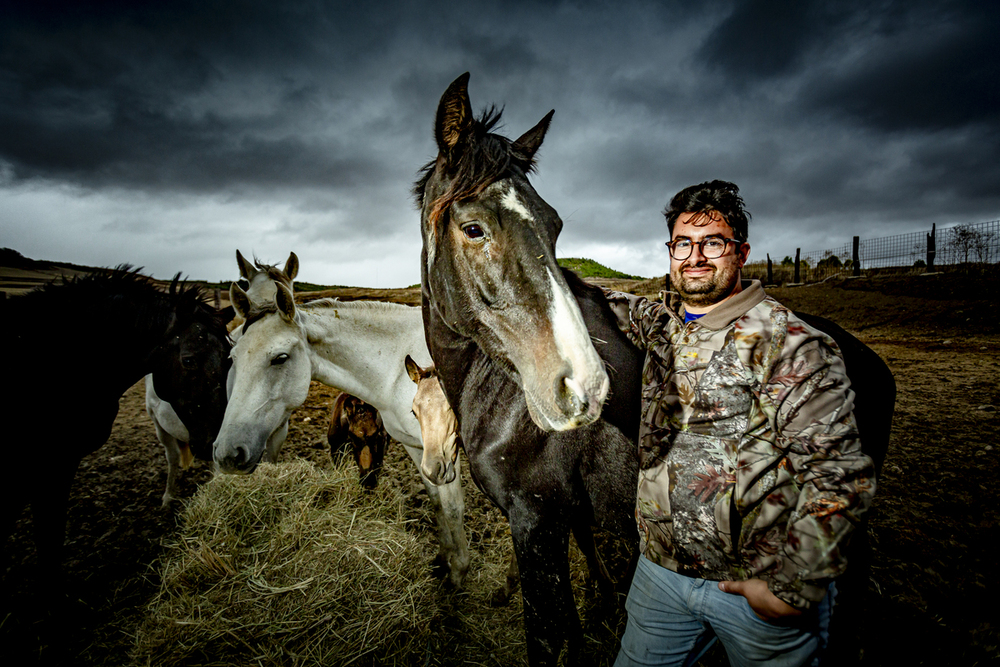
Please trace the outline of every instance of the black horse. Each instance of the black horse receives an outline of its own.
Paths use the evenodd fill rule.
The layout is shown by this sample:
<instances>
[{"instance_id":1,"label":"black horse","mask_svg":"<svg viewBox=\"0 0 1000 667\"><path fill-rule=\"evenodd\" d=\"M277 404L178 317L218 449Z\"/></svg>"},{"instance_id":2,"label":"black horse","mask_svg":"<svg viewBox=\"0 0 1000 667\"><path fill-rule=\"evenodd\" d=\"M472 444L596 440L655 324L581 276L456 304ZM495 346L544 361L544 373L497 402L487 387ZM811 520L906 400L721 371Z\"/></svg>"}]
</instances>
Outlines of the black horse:
<instances>
[{"instance_id":1,"label":"black horse","mask_svg":"<svg viewBox=\"0 0 1000 667\"><path fill-rule=\"evenodd\" d=\"M440 100L435 127L439 156L426 166L414 190L421 210L422 252L422 294L426 339L447 398L456 413L473 480L509 518L522 584L528 657L532 665L555 664L566 639L572 651L580 647L581 632L569 582L567 554L569 532L594 524L637 541L634 519L642 354L623 337L601 291L558 269L553 250L562 224L556 212L541 199L527 181L552 114L514 142L490 132L500 116L491 109L475 120L467 93L468 73L453 82ZM833 337L854 343L848 356L849 374L866 375L872 370L880 384L869 387L858 381L858 421L864 413L863 393L887 393L893 380L879 357L837 327ZM887 413L883 408L864 416L864 430L886 434L884 442L871 444L884 452L891 417L891 402ZM577 345L597 349L599 370L585 353L572 349ZM610 385L599 377L606 366Z\"/></svg>"},{"instance_id":2,"label":"black horse","mask_svg":"<svg viewBox=\"0 0 1000 667\"><path fill-rule=\"evenodd\" d=\"M0 488L0 539L6 541L22 508L32 506L38 564L47 580L58 581L70 487L81 458L99 448L109 437L122 394L144 376L152 372L157 395L169 402L191 433L191 447L197 451L209 450L224 415L229 346L223 315L204 302L199 287L179 285L179 274L165 293L150 279L127 266L45 286L0 304L3 317L2 348L7 353L0 390L0 408L7 437L5 450L8 478ZM51 386L56 382L66 394L59 399L58 419L52 419Z\"/></svg>"}]
</instances>

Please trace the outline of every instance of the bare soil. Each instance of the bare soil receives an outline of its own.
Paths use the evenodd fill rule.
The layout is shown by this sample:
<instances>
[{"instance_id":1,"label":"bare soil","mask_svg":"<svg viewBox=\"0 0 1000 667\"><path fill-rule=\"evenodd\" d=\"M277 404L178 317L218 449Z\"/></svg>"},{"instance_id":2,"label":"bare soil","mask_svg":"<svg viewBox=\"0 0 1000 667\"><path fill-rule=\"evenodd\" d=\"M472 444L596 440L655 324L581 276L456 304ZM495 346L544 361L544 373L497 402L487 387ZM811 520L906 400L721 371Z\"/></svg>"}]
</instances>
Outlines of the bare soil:
<instances>
[{"instance_id":1,"label":"bare soil","mask_svg":"<svg viewBox=\"0 0 1000 667\"><path fill-rule=\"evenodd\" d=\"M869 532L875 553L860 629L840 638L862 665L983 665L1000 663L1000 621L991 604L1000 585L996 546L1000 544L1000 522L997 435L1000 430L1000 322L995 285L979 276L955 275L867 278L811 286L776 288L768 291L792 308L832 318L874 348L892 368L899 388L893 434L872 512ZM157 590L156 568L165 543L179 533L175 512L159 507L167 473L162 452L144 408L142 382L123 395L110 441L81 464L71 496L65 556L69 614L56 613L60 600L39 599L31 592L53 574L35 571L30 511L26 511L3 551L0 590L0 662L7 664L131 665L132 633L143 618L146 603ZM304 457L320 465L331 465L325 435L334 390L314 382L307 403L295 413L283 457ZM390 451L381 483L400 485L408 491L417 529L433 540L433 528L422 491L411 463L398 445ZM613 631L590 633L593 664L608 664L614 654L614 628L620 628L621 616L607 620ZM322 295L418 302L416 290L351 290ZM38 424L39 441L7 445L39 448L37 468L7 473L34 475L45 485L45 424ZM182 478L182 493L188 497L211 476L207 464L199 463ZM469 513L489 511L489 504L470 483L467 500ZM59 419L60 378L52 378L50 400L53 419ZM657 283L622 283L617 286L655 293ZM464 664L464 656L440 654L435 664ZM726 664L718 649L704 659L705 666ZM489 548L489 535L475 536L477 548Z\"/></svg>"}]
</instances>

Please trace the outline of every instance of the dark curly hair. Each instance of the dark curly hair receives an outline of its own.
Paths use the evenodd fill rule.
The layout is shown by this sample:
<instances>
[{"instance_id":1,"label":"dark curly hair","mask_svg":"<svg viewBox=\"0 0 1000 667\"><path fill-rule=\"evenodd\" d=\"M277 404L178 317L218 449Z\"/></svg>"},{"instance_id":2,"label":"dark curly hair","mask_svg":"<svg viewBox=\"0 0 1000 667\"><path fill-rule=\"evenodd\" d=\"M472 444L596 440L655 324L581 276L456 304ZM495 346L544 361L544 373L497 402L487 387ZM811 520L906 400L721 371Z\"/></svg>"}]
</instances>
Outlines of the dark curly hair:
<instances>
[{"instance_id":1,"label":"dark curly hair","mask_svg":"<svg viewBox=\"0 0 1000 667\"><path fill-rule=\"evenodd\" d=\"M683 213L702 213L717 211L733 229L736 240L745 243L748 238L748 223L751 216L746 210L744 201L740 195L738 186L730 182L719 180L715 180L684 188L673 197L663 212L671 237L677 218Z\"/></svg>"}]
</instances>

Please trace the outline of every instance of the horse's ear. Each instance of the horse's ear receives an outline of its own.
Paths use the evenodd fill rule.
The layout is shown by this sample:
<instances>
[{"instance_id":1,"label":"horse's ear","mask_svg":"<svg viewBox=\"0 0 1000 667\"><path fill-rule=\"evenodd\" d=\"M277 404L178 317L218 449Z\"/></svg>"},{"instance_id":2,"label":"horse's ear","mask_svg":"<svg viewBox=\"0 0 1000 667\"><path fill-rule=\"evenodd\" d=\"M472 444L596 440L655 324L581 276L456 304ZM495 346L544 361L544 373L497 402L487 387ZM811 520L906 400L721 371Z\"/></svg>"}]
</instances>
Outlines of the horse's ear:
<instances>
[{"instance_id":1,"label":"horse's ear","mask_svg":"<svg viewBox=\"0 0 1000 667\"><path fill-rule=\"evenodd\" d=\"M291 282L297 275L299 268L299 260L294 252L291 252L284 268L284 273Z\"/></svg>"},{"instance_id":2,"label":"horse's ear","mask_svg":"<svg viewBox=\"0 0 1000 667\"><path fill-rule=\"evenodd\" d=\"M284 320L290 322L294 319L295 313L295 307L294 298L291 291L285 285L280 282L274 281L277 288L275 296L275 302L279 313Z\"/></svg>"},{"instance_id":3,"label":"horse's ear","mask_svg":"<svg viewBox=\"0 0 1000 667\"><path fill-rule=\"evenodd\" d=\"M472 125L473 119L473 114L468 93L468 83L470 75L467 71L452 82L442 96L440 100L435 123L435 134L439 151L449 159L453 150L461 141Z\"/></svg>"},{"instance_id":4,"label":"horse's ear","mask_svg":"<svg viewBox=\"0 0 1000 667\"><path fill-rule=\"evenodd\" d=\"M169 294L172 298L177 295L180 282L181 273L179 271L173 278L169 287Z\"/></svg>"},{"instance_id":5,"label":"horse's ear","mask_svg":"<svg viewBox=\"0 0 1000 667\"><path fill-rule=\"evenodd\" d=\"M250 299L244 290L236 283L232 283L229 292L229 298L236 313L245 320L250 310Z\"/></svg>"},{"instance_id":6,"label":"horse's ear","mask_svg":"<svg viewBox=\"0 0 1000 667\"><path fill-rule=\"evenodd\" d=\"M236 251L236 257L241 277L248 280L256 273L256 271L253 265L243 257L238 248Z\"/></svg>"},{"instance_id":7,"label":"horse's ear","mask_svg":"<svg viewBox=\"0 0 1000 667\"><path fill-rule=\"evenodd\" d=\"M419 384L421 377L421 369L411 357L410 355L407 355L404 362L407 373L410 379L415 383Z\"/></svg>"},{"instance_id":8,"label":"horse's ear","mask_svg":"<svg viewBox=\"0 0 1000 667\"><path fill-rule=\"evenodd\" d=\"M235 316L235 310L234 306L230 305L220 309L216 311L216 316L221 323L226 324L232 321Z\"/></svg>"},{"instance_id":9,"label":"horse's ear","mask_svg":"<svg viewBox=\"0 0 1000 667\"><path fill-rule=\"evenodd\" d=\"M527 162L532 163L535 155L542 143L555 111L551 110L541 121L515 141L513 147L524 156Z\"/></svg>"}]
</instances>

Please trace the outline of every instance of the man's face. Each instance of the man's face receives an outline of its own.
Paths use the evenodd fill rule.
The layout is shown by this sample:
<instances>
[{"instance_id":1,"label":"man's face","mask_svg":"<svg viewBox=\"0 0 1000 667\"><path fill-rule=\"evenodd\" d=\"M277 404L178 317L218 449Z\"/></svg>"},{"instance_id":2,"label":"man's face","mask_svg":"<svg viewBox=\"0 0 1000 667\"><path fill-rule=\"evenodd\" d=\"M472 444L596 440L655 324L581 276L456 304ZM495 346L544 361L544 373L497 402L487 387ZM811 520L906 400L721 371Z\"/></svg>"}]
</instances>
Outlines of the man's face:
<instances>
[{"instance_id":1,"label":"man's face","mask_svg":"<svg viewBox=\"0 0 1000 667\"><path fill-rule=\"evenodd\" d=\"M733 230L718 211L703 213L682 213L675 222L672 241L685 238L694 243L691 256L683 260L671 259L671 284L681 297L686 306L701 309L716 305L738 291L741 277L741 269L747 258L750 249L748 244L727 243L723 256L710 260L702 254L699 242L707 237L735 238Z\"/></svg>"}]
</instances>

